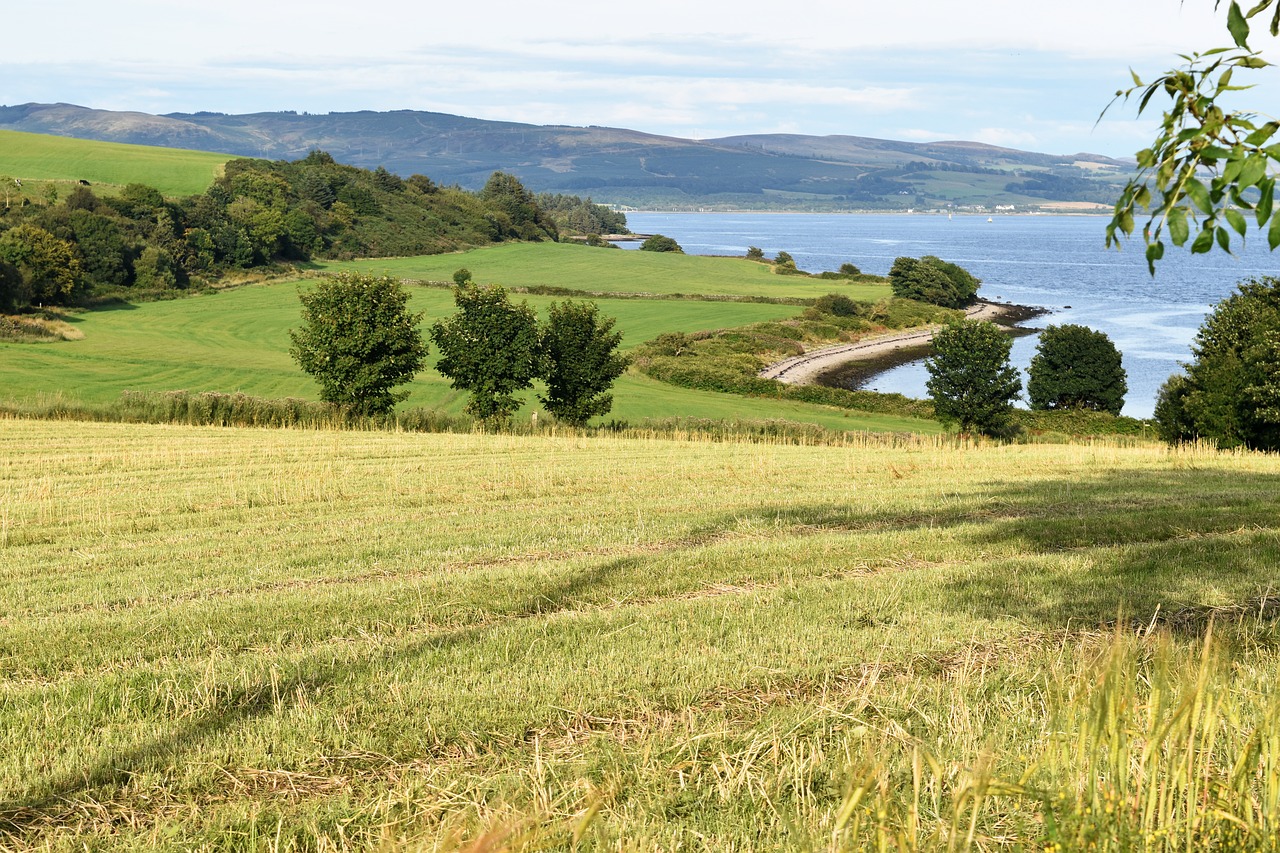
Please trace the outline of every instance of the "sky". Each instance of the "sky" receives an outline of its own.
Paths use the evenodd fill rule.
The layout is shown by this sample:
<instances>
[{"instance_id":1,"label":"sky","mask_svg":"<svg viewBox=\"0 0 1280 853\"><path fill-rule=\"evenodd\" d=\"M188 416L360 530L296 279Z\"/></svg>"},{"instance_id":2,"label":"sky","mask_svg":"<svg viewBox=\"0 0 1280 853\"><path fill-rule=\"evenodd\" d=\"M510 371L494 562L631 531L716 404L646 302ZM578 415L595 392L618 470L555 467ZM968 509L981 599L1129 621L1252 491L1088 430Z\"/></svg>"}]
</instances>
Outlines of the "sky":
<instances>
[{"instance_id":1,"label":"sky","mask_svg":"<svg viewBox=\"0 0 1280 853\"><path fill-rule=\"evenodd\" d=\"M1129 158L1153 137L1160 113L1138 118L1134 104L1116 104L1098 121L1118 89L1131 87L1130 69L1148 80L1180 62L1177 55L1227 45L1224 8L1215 12L1212 0L800 0L709 3L704 0L659 0L611 5L545 0L486 0L474 6L454 0L308 2L147 0L42 0L6 6L0 64L0 104L55 103L152 113L211 111L234 113L286 110L314 113L409 109L536 124L603 125L696 139L759 133L840 134L912 141L968 140L1055 154L1086 152ZM1280 115L1280 71L1262 70L1245 106ZM1274 39L1254 43L1268 55Z\"/></svg>"}]
</instances>

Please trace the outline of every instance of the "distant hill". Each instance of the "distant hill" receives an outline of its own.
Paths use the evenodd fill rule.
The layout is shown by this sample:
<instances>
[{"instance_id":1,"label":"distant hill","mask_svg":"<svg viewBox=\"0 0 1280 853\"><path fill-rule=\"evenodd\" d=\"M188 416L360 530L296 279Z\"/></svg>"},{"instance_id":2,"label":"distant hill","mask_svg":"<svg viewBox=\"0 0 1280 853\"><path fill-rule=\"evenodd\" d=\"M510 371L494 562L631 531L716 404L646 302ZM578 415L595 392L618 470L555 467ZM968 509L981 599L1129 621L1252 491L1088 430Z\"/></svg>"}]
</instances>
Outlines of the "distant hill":
<instances>
[{"instance_id":1,"label":"distant hill","mask_svg":"<svg viewBox=\"0 0 1280 853\"><path fill-rule=\"evenodd\" d=\"M1012 206L1016 208L1110 205L1133 164L1093 154L1049 155L968 142L913 143L851 136L751 135L691 141L618 128L549 126L489 121L421 111L353 112L319 115L279 112L238 115L207 113L156 115L98 110L68 104L0 106L0 129L127 143L215 151L242 156L295 160L318 148L344 163L370 168L380 165L399 175L425 174L437 182L477 190L495 169L515 174L534 192L571 193L621 205L675 208L722 207L769 209L883 209Z\"/></svg>"}]
</instances>

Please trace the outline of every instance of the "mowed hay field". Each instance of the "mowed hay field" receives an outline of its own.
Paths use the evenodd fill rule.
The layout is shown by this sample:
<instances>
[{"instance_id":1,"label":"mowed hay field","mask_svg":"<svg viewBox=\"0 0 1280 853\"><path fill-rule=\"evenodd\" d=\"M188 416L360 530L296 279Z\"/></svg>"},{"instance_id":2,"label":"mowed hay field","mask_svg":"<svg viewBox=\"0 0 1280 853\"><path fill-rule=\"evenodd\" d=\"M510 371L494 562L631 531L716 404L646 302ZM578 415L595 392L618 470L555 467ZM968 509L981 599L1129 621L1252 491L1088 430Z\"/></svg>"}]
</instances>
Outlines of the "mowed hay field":
<instances>
[{"instance_id":1,"label":"mowed hay field","mask_svg":"<svg viewBox=\"0 0 1280 853\"><path fill-rule=\"evenodd\" d=\"M1275 849L1280 825L1280 674L1275 598L1280 461L1271 456L1109 445L972 447L933 437L815 447L652 438L450 435L165 427L0 419L0 849L685 849Z\"/></svg>"},{"instance_id":2,"label":"mowed hay field","mask_svg":"<svg viewBox=\"0 0 1280 853\"><path fill-rule=\"evenodd\" d=\"M25 189L29 195L37 195L41 185L52 182L63 195L80 180L88 180L96 193L103 194L131 183L142 183L157 189L168 197L202 194L213 182L232 155L140 145L81 140L49 135L0 130L0 173L29 182Z\"/></svg>"},{"instance_id":3,"label":"mowed hay field","mask_svg":"<svg viewBox=\"0 0 1280 853\"><path fill-rule=\"evenodd\" d=\"M476 282L514 287L558 286L598 292L732 296L811 299L833 292L861 301L874 301L892 296L886 280L817 279L774 274L769 265L740 258L713 257L589 247L574 243L511 243L458 253L402 258L379 258L351 261L320 262L315 265L323 270L355 270L364 273L430 281L451 281L454 271L466 267Z\"/></svg>"}]
</instances>

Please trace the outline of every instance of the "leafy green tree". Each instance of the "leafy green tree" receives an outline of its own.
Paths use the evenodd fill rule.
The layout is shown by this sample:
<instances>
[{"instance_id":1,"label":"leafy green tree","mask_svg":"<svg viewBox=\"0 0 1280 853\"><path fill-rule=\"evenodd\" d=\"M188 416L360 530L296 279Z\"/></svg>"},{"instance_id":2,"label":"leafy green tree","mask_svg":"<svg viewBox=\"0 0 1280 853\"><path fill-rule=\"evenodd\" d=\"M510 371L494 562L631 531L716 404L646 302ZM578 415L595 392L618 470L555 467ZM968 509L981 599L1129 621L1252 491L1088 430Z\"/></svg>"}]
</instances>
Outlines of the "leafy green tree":
<instances>
[{"instance_id":1,"label":"leafy green tree","mask_svg":"<svg viewBox=\"0 0 1280 853\"><path fill-rule=\"evenodd\" d=\"M0 260L0 314L10 314L15 313L29 306L30 302L30 291L24 278L20 271L13 265Z\"/></svg>"},{"instance_id":2,"label":"leafy green tree","mask_svg":"<svg viewBox=\"0 0 1280 853\"><path fill-rule=\"evenodd\" d=\"M81 266L73 245L46 230L24 222L0 235L0 260L9 263L18 269L23 277L30 302L45 304L66 304L81 292L84 280Z\"/></svg>"},{"instance_id":3,"label":"leafy green tree","mask_svg":"<svg viewBox=\"0 0 1280 853\"><path fill-rule=\"evenodd\" d=\"M1162 389L1155 413L1161 436L1171 441L1203 437L1225 448L1240 446L1269 451L1280 450L1280 279L1264 278L1242 283L1234 294L1217 305L1199 328L1185 376L1172 378Z\"/></svg>"},{"instance_id":4,"label":"leafy green tree","mask_svg":"<svg viewBox=\"0 0 1280 853\"><path fill-rule=\"evenodd\" d=\"M540 398L549 413L571 425L582 426L592 417L606 414L612 407L612 394L608 393L615 379L624 372L630 360L616 352L622 334L613 330L615 319L599 317L595 303L566 301L562 304L551 303L547 323L542 334L542 351L546 373L547 394Z\"/></svg>"},{"instance_id":5,"label":"leafy green tree","mask_svg":"<svg viewBox=\"0 0 1280 853\"><path fill-rule=\"evenodd\" d=\"M640 251L658 252L683 253L683 249L679 245L673 238L660 234L656 234L649 237L639 247Z\"/></svg>"},{"instance_id":6,"label":"leafy green tree","mask_svg":"<svg viewBox=\"0 0 1280 853\"><path fill-rule=\"evenodd\" d=\"M936 417L945 425L957 424L961 433L977 432L988 435L1003 435L1009 428L1012 403L1020 393L1021 385L1017 370L1008 363L1012 340L992 323L965 319L952 323L937 333L933 340L933 355L925 362L929 376L927 387L934 403Z\"/></svg>"},{"instance_id":7,"label":"leafy green tree","mask_svg":"<svg viewBox=\"0 0 1280 853\"><path fill-rule=\"evenodd\" d=\"M895 259L888 276L894 295L900 297L958 309L973 302L981 282L961 267L934 256L925 256L920 258L902 257Z\"/></svg>"},{"instance_id":8,"label":"leafy green tree","mask_svg":"<svg viewBox=\"0 0 1280 853\"><path fill-rule=\"evenodd\" d=\"M302 328L290 331L292 358L320 384L322 400L351 408L357 414L372 415L388 412L408 395L407 391L393 392L392 388L410 381L424 364L427 352L419 327L422 315L408 311L408 295L396 279L342 272L331 278L322 279L311 292L299 293L302 306Z\"/></svg>"},{"instance_id":9,"label":"leafy green tree","mask_svg":"<svg viewBox=\"0 0 1280 853\"><path fill-rule=\"evenodd\" d=\"M1127 385L1121 354L1106 334L1080 325L1050 325L1041 332L1036 354L1030 364L1027 392L1032 409L1053 409L1076 408L1108 412L1117 416L1122 409Z\"/></svg>"},{"instance_id":10,"label":"leafy green tree","mask_svg":"<svg viewBox=\"0 0 1280 853\"><path fill-rule=\"evenodd\" d=\"M797 265L791 254L785 251L779 251L775 257L773 263L778 266L789 266L793 267Z\"/></svg>"},{"instance_id":11,"label":"leafy green tree","mask_svg":"<svg viewBox=\"0 0 1280 853\"><path fill-rule=\"evenodd\" d=\"M496 215L494 220L500 231L499 237L513 237L524 240L557 240L558 232L552 220L541 210L534 197L515 176L498 171L493 173L480 193L480 198Z\"/></svg>"},{"instance_id":12,"label":"leafy green tree","mask_svg":"<svg viewBox=\"0 0 1280 853\"><path fill-rule=\"evenodd\" d=\"M516 394L531 387L533 380L542 374L540 335L536 316L526 303L512 305L504 288L496 286L470 285L453 289L458 313L431 326L430 334L441 355L437 369L451 379L453 388L470 392L471 396L466 406L468 412L486 422L496 424L507 421L522 403Z\"/></svg>"},{"instance_id":13,"label":"leafy green tree","mask_svg":"<svg viewBox=\"0 0 1280 853\"><path fill-rule=\"evenodd\" d=\"M1241 80L1247 73L1271 67L1249 43L1255 18L1262 17L1271 36L1280 34L1280 0L1262 0L1245 12L1236 0L1229 0L1226 27L1233 45L1185 55L1185 64L1167 71L1148 84L1133 72L1133 87L1116 92L1116 101L1137 97L1140 115L1156 100L1165 105L1161 125L1151 145L1137 153L1138 171L1121 192L1106 230L1106 245L1119 245L1121 235L1132 235L1137 217L1146 216L1142 229L1149 269L1154 276L1156 262L1165 255L1165 237L1177 247L1190 242L1191 253L1207 253L1217 247L1230 252L1234 233L1243 239L1253 217L1258 228L1266 228L1270 248L1280 247L1280 217L1274 216L1275 186L1274 167L1280 163L1280 146L1273 144L1280 120L1261 120L1254 112L1224 109L1217 100L1226 93L1250 87Z\"/></svg>"},{"instance_id":14,"label":"leafy green tree","mask_svg":"<svg viewBox=\"0 0 1280 853\"><path fill-rule=\"evenodd\" d=\"M466 268L460 268L454 272L452 277L456 286L463 287L470 283L472 279L472 273Z\"/></svg>"},{"instance_id":15,"label":"leafy green tree","mask_svg":"<svg viewBox=\"0 0 1280 853\"><path fill-rule=\"evenodd\" d=\"M749 246L746 252L746 257L748 260L759 261L764 261L764 252L760 247L754 246Z\"/></svg>"},{"instance_id":16,"label":"leafy green tree","mask_svg":"<svg viewBox=\"0 0 1280 853\"><path fill-rule=\"evenodd\" d=\"M838 271L841 275L849 277L857 277L862 275L862 272L858 266L850 262L846 262L841 264Z\"/></svg>"},{"instance_id":17,"label":"leafy green tree","mask_svg":"<svg viewBox=\"0 0 1280 853\"><path fill-rule=\"evenodd\" d=\"M154 245L145 247L135 263L135 286L150 289L172 289L180 286L179 275L181 271L171 254L163 248Z\"/></svg>"}]
</instances>

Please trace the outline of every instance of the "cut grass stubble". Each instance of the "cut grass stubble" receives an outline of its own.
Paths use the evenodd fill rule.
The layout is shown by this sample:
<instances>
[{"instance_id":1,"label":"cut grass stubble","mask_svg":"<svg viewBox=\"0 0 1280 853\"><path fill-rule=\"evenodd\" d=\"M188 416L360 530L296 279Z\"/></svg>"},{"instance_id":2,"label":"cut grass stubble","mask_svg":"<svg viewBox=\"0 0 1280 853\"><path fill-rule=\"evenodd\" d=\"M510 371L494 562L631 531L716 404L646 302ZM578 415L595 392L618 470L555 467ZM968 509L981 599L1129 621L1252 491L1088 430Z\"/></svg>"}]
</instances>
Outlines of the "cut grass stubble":
<instances>
[{"instance_id":1,"label":"cut grass stubble","mask_svg":"<svg viewBox=\"0 0 1280 853\"><path fill-rule=\"evenodd\" d=\"M943 442L832 448L579 437L428 435L70 424L0 419L0 839L3 844L162 846L357 847L381 842L451 846L484 837L511 848L585 844L593 848L938 847L990 849L1008 843L1162 849L1263 842L1277 831L1276 610L1266 597L1277 555L1274 458L1097 445L956 448Z\"/></svg>"}]
</instances>

